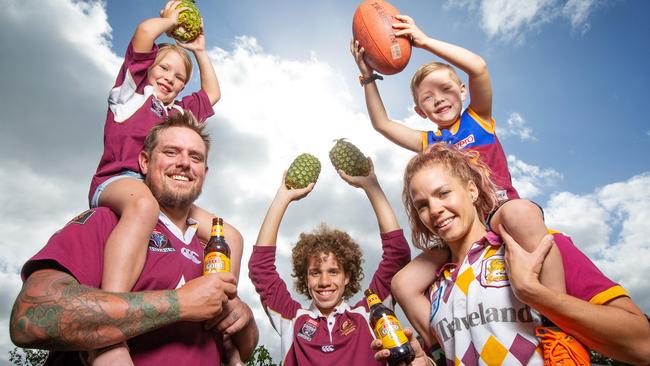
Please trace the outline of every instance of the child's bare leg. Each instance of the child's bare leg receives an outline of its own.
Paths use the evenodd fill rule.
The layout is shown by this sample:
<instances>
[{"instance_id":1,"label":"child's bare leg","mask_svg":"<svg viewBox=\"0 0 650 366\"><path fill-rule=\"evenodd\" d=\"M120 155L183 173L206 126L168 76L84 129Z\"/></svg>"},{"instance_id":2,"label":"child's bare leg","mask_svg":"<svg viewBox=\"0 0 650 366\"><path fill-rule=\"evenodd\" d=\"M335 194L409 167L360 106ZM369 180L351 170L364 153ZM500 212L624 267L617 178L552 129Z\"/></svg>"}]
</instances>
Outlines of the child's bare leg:
<instances>
[{"instance_id":1,"label":"child's bare leg","mask_svg":"<svg viewBox=\"0 0 650 366\"><path fill-rule=\"evenodd\" d=\"M159 213L159 206L149 189L142 181L130 178L123 178L110 183L101 194L98 205L108 207L119 216L119 221L111 233L106 243L104 254L104 263L101 288L106 291L119 292L126 292L130 291L140 275L146 258L148 239L157 221ZM124 343L123 346L115 346L104 352L98 352L92 356L95 360L91 363L95 366L112 365L133 365L128 349Z\"/></svg>"},{"instance_id":2,"label":"child's bare leg","mask_svg":"<svg viewBox=\"0 0 650 366\"><path fill-rule=\"evenodd\" d=\"M239 274L243 249L243 239L239 231L231 225L224 221L224 233L226 240L230 247L231 251L231 272L237 278L239 278ZM197 232L199 238L203 243L207 243L211 235L212 218L216 216L197 205L193 205L190 211L190 217L199 222L199 226Z\"/></svg>"},{"instance_id":3,"label":"child's bare leg","mask_svg":"<svg viewBox=\"0 0 650 366\"><path fill-rule=\"evenodd\" d=\"M529 252L533 252L541 241L544 236L548 234L548 230L545 225L543 220L543 216L540 208L530 201L521 199L516 199L504 203L495 213L490 221L490 228L498 234L499 232L499 225L503 225L507 231L523 248ZM562 292L566 292L562 258L558 248L554 245L545 260L540 275L540 280L542 284L549 288Z\"/></svg>"},{"instance_id":4,"label":"child's bare leg","mask_svg":"<svg viewBox=\"0 0 650 366\"><path fill-rule=\"evenodd\" d=\"M449 253L447 249L436 249L432 250L426 250L413 259L396 274L394 276L391 282L391 292L395 299L400 305L412 325L423 338L427 347L436 342L428 333L429 321L428 317L417 318L417 314L422 313L415 309L420 305L412 301L420 296L432 283L435 277L436 271L444 265L449 259Z\"/></svg>"}]
</instances>

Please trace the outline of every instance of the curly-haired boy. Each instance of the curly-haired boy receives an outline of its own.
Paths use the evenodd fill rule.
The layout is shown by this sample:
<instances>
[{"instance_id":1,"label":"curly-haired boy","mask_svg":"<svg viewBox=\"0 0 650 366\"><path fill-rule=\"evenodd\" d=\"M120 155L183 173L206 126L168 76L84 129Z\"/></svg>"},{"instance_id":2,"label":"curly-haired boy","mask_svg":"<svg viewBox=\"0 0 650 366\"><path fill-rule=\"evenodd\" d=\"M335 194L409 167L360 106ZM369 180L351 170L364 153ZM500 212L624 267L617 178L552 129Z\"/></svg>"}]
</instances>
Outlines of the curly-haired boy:
<instances>
[{"instance_id":1,"label":"curly-haired boy","mask_svg":"<svg viewBox=\"0 0 650 366\"><path fill-rule=\"evenodd\" d=\"M286 285L276 270L275 259L277 235L282 218L290 203L306 196L313 188L313 183L302 189L287 189L283 180L264 220L249 263L249 274L273 326L281 337L282 364L286 366L299 365L384 365L374 359L374 351L369 347L374 337L368 322L368 309L364 300L352 306L345 302L360 290L360 282L363 277L362 253L359 247L347 233L322 225L312 233L302 233L292 252L293 274L296 290L313 301L308 308L304 308L291 297ZM375 212L380 229L383 254L382 259L369 285L383 299L390 296L390 285L393 275L410 260L410 250L393 211L378 182L370 160L371 172L367 177L351 177L339 170L341 177L349 184L364 190Z\"/></svg>"}]
</instances>

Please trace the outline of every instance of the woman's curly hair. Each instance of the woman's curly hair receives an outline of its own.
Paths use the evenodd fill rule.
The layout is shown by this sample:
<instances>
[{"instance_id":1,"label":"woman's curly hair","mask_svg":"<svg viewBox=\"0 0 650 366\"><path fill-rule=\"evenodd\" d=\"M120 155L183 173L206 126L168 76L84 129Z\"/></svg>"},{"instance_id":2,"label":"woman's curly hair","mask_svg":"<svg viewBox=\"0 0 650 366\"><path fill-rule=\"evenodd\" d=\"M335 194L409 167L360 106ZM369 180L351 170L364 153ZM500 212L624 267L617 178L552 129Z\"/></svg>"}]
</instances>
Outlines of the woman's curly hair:
<instances>
[{"instance_id":1,"label":"woman's curly hair","mask_svg":"<svg viewBox=\"0 0 650 366\"><path fill-rule=\"evenodd\" d=\"M417 209L414 205L410 192L410 184L413 177L422 169L442 164L452 175L457 177L463 182L473 181L478 189L479 194L474 204L480 217L485 218L498 204L496 192L496 187L489 177L490 171L488 167L480 161L478 152L470 150L460 150L453 145L442 143L435 143L422 152L413 157L408 163L404 173L404 182L402 196L403 202L412 232L412 242L417 248L424 249L441 248L447 246L438 236L430 232L420 220Z\"/></svg>"},{"instance_id":2,"label":"woman's curly hair","mask_svg":"<svg viewBox=\"0 0 650 366\"><path fill-rule=\"evenodd\" d=\"M307 285L307 279L310 259L315 258L319 259L322 254L332 253L338 262L345 275L349 276L349 282L346 286L343 295L343 299L348 299L355 294L360 291L360 282L364 277L362 265L363 261L362 256L362 252L358 244L345 232L336 229L332 229L323 223L317 229L310 233L301 233L298 241L292 251L292 259L294 283L295 289L300 293L311 299Z\"/></svg>"}]
</instances>

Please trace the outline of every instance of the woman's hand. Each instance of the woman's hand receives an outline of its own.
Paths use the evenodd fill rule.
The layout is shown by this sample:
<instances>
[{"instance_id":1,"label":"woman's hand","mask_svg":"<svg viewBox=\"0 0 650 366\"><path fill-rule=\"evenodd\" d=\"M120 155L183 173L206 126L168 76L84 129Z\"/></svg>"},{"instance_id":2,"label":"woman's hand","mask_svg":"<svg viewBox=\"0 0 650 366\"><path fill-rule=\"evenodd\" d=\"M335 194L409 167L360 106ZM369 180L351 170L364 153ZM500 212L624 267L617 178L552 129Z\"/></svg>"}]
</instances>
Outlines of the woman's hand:
<instances>
[{"instance_id":1,"label":"woman's hand","mask_svg":"<svg viewBox=\"0 0 650 366\"><path fill-rule=\"evenodd\" d=\"M552 235L546 235L534 251L530 253L525 250L509 235L504 227L500 224L500 235L505 245L505 260L507 273L515 296L522 302L527 303L531 297L539 288L543 286L539 280L543 262L554 244Z\"/></svg>"}]
</instances>

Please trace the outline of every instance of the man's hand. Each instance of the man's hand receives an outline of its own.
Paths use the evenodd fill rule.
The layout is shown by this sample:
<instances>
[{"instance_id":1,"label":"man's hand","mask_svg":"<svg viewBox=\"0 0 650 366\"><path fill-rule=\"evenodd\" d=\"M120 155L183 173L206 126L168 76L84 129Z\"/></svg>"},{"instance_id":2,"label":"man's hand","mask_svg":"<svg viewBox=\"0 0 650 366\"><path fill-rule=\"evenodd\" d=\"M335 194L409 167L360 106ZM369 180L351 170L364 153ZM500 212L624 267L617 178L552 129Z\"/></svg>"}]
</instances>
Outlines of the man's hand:
<instances>
[{"instance_id":1,"label":"man's hand","mask_svg":"<svg viewBox=\"0 0 650 366\"><path fill-rule=\"evenodd\" d=\"M236 297L237 291L235 277L230 273L215 273L199 277L188 282L183 286L177 290L179 301L181 320L190 321L202 321L213 318L221 314L227 301Z\"/></svg>"},{"instance_id":2,"label":"man's hand","mask_svg":"<svg viewBox=\"0 0 650 366\"><path fill-rule=\"evenodd\" d=\"M213 319L206 321L205 326L206 329L214 328L225 335L230 335L238 332L244 328L254 317L252 311L247 304L237 297L236 297L225 304L221 313Z\"/></svg>"},{"instance_id":3,"label":"man's hand","mask_svg":"<svg viewBox=\"0 0 650 366\"><path fill-rule=\"evenodd\" d=\"M422 349L419 342L417 340L413 335L413 331L409 328L405 328L404 332L408 339L412 347L415 352L415 358L412 362L408 364L401 363L398 365L413 366L433 366ZM383 349L381 340L377 339L372 341L371 346L372 349L378 351L375 354L375 360L382 362L387 362L387 360L390 355L390 351L387 349Z\"/></svg>"}]
</instances>

